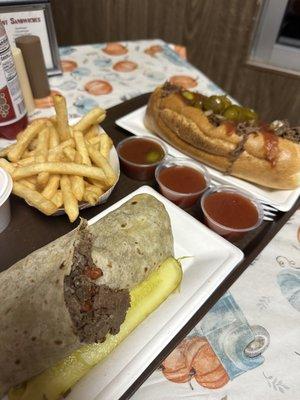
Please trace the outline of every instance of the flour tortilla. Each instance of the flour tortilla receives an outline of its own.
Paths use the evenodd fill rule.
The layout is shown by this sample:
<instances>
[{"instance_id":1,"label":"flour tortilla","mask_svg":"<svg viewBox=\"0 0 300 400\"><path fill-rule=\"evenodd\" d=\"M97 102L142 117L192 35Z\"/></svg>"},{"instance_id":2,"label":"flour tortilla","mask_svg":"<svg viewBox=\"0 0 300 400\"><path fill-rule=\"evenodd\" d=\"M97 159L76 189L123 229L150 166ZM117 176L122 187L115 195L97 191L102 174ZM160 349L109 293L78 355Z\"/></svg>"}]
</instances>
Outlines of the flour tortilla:
<instances>
[{"instance_id":1,"label":"flour tortilla","mask_svg":"<svg viewBox=\"0 0 300 400\"><path fill-rule=\"evenodd\" d=\"M92 255L94 263L103 271L103 275L95 283L114 289L130 289L142 281L167 258L173 255L173 239L169 217L163 205L151 195L143 194L134 197L120 207L89 227L85 224L73 231L27 256L0 274L0 313L1 317L0 340L0 397L11 387L19 384L56 363L82 345L74 327L64 297L64 278L71 272L73 252L83 230L92 233Z\"/></svg>"}]
</instances>

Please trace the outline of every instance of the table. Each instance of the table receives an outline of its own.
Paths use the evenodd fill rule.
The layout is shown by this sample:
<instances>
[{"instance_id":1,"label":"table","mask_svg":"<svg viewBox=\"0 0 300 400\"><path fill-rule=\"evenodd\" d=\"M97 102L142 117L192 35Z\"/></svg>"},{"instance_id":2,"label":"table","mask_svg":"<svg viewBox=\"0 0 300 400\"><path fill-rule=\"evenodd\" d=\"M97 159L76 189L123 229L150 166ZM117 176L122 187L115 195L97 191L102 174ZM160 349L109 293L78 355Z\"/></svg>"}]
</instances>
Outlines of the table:
<instances>
[{"instance_id":1,"label":"table","mask_svg":"<svg viewBox=\"0 0 300 400\"><path fill-rule=\"evenodd\" d=\"M131 398L146 399L170 400L176 398L243 399L296 399L299 395L300 329L300 213L298 210L279 233L227 292L194 328L180 346L165 361L162 368L156 370ZM151 90L166 79L172 77L189 88L195 88L208 94L223 93L214 83L184 60L162 40L129 42L118 44L99 44L60 48L65 76L50 78L51 89L66 96L72 118L79 116L95 105L107 108ZM47 225L42 218L36 218L40 229L44 229L49 240L66 231L67 223L59 221ZM248 354L253 356L258 353L255 357L244 359L240 339L246 332L257 336L256 347L248 348ZM41 108L34 112L34 117L52 114L51 101L47 99L40 103ZM45 241L43 237L37 237L33 245L31 238L23 238L24 246L36 248ZM20 213L24 209L20 200L14 199L14 213ZM100 210L90 209L83 215L89 218ZM13 221L8 230L19 229L18 236L22 237L21 227L14 227ZM34 211L26 207L25 222ZM113 194L108 205L114 202ZM228 326L232 334L227 335ZM18 258L21 254L16 253L14 257ZM189 364L186 359L194 360Z\"/></svg>"}]
</instances>

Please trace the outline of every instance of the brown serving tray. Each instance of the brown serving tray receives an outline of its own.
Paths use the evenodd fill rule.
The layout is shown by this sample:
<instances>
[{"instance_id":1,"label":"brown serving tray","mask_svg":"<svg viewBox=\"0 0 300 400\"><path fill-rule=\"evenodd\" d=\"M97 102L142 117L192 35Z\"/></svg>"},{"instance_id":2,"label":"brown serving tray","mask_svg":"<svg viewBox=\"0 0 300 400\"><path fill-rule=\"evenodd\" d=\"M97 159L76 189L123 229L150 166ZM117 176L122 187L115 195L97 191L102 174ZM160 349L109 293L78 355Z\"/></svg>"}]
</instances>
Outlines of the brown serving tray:
<instances>
[{"instance_id":1,"label":"brown serving tray","mask_svg":"<svg viewBox=\"0 0 300 400\"><path fill-rule=\"evenodd\" d=\"M28 206L22 199L11 196L12 221L6 230L0 234L0 271L4 270L30 253L73 229L78 223L70 224L66 215L53 217L47 217L34 208ZM299 198L292 209L285 213L279 212L274 222L265 222L253 232L234 244L244 252L245 258L223 282L199 310L195 310L195 314L179 333L174 337L149 366L145 366L145 369L134 383L123 395L121 399L128 399L176 346L193 328L206 313L252 262L293 214L300 205ZM115 125L115 120L146 104L150 94L145 94L111 108L107 112L107 117L102 125L105 130L112 138L115 145L130 134ZM81 211L80 215L88 220L141 186L147 184L157 190L156 182L141 182L128 178L121 172L120 180L107 203ZM186 211L201 221L202 216L198 205Z\"/></svg>"}]
</instances>

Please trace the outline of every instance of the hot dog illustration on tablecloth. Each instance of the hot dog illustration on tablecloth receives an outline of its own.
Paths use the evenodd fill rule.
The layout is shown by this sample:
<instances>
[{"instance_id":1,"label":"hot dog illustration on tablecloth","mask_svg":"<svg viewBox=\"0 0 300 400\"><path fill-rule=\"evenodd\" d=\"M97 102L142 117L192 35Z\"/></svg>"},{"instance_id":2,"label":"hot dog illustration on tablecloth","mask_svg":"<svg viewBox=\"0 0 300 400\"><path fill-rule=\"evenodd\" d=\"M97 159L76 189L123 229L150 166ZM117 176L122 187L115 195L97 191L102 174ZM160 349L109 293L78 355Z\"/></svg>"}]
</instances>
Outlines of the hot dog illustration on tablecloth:
<instances>
[{"instance_id":1,"label":"hot dog illustration on tablecloth","mask_svg":"<svg viewBox=\"0 0 300 400\"><path fill-rule=\"evenodd\" d=\"M214 389L222 387L228 382L229 378L227 373L206 339L202 337L195 337L184 340L164 361L162 365L162 370L165 377L169 380L176 383L182 383L190 381L194 377L198 384L204 387Z\"/></svg>"}]
</instances>

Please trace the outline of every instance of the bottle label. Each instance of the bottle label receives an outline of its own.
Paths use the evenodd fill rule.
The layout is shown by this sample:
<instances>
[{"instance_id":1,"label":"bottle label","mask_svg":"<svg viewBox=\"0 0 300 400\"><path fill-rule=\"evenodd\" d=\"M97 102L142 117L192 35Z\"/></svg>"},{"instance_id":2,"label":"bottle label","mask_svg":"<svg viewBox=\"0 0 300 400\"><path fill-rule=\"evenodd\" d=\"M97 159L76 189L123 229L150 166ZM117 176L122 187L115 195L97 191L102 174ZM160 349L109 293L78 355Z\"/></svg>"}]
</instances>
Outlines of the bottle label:
<instances>
[{"instance_id":1,"label":"bottle label","mask_svg":"<svg viewBox=\"0 0 300 400\"><path fill-rule=\"evenodd\" d=\"M22 93L20 87L19 81L15 67L7 36L5 35L0 36L0 127L3 126L9 125L21 119L26 114L26 110Z\"/></svg>"}]
</instances>

